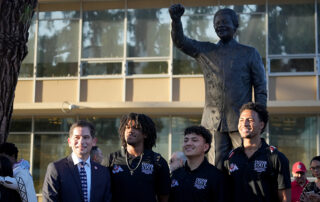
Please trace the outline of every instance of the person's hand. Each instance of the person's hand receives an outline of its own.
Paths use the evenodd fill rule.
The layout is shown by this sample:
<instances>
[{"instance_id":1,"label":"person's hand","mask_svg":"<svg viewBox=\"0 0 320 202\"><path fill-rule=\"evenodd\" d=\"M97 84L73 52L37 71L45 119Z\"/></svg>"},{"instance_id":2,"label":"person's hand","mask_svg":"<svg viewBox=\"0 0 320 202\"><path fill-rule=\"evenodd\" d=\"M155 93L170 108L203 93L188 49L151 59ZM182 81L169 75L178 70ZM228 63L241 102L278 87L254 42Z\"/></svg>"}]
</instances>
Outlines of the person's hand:
<instances>
[{"instance_id":1,"label":"person's hand","mask_svg":"<svg viewBox=\"0 0 320 202\"><path fill-rule=\"evenodd\" d=\"M174 4L170 6L169 10L170 16L172 20L180 20L181 16L184 14L185 8L180 4Z\"/></svg>"}]
</instances>

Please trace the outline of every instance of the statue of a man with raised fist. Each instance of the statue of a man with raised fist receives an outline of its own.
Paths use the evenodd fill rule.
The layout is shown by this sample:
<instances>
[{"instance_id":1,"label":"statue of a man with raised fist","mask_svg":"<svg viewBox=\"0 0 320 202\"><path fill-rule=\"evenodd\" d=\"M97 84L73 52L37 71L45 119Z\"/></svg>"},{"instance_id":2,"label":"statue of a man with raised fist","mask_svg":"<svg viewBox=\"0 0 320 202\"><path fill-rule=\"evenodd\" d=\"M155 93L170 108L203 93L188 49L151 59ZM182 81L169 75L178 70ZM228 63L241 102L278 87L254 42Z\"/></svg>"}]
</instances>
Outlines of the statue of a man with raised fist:
<instances>
[{"instance_id":1,"label":"statue of a man with raised fist","mask_svg":"<svg viewBox=\"0 0 320 202\"><path fill-rule=\"evenodd\" d=\"M212 147L214 151L209 152L209 161L215 165L220 169L223 167L223 160L230 150L241 145L241 139L238 130L239 109L242 105L251 101L258 102L266 107L267 97L266 80L265 71L261 57L255 48L238 43L233 37L238 27L238 18L234 10L227 8L222 9L216 12L213 22L215 30L220 40L217 44L209 42L204 42L191 39L184 35L181 19L185 9L181 4L174 4L168 9L172 20L172 32L171 30L172 39L176 47L186 54L196 59L202 68L205 84L205 104L201 124L205 127L210 130L213 135L214 139ZM252 97L254 89L254 100Z\"/></svg>"}]
</instances>

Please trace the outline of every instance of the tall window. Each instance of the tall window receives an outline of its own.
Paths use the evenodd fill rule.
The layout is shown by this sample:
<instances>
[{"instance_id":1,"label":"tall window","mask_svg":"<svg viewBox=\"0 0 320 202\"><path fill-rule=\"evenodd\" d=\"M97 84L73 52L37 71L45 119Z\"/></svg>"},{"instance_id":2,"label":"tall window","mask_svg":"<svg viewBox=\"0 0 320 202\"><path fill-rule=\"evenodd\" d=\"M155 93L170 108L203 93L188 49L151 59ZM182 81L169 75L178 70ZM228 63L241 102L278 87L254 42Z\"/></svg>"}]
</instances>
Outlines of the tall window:
<instances>
[{"instance_id":1,"label":"tall window","mask_svg":"<svg viewBox=\"0 0 320 202\"><path fill-rule=\"evenodd\" d=\"M37 77L64 77L77 76L78 71L78 52L79 48L78 44L79 36L79 11L54 11L50 12L39 12L39 21L38 42L37 73Z\"/></svg>"},{"instance_id":2,"label":"tall window","mask_svg":"<svg viewBox=\"0 0 320 202\"><path fill-rule=\"evenodd\" d=\"M270 144L277 147L282 152L286 155L290 162L290 168L297 161L302 161L305 165L309 165L311 158L317 154L317 117L314 115L274 115L270 117L269 127L270 139Z\"/></svg>"},{"instance_id":3,"label":"tall window","mask_svg":"<svg viewBox=\"0 0 320 202\"><path fill-rule=\"evenodd\" d=\"M169 26L170 18L166 7L161 9L128 9L127 48L127 57L142 57L165 56L169 56L169 41L170 43Z\"/></svg>"},{"instance_id":4,"label":"tall window","mask_svg":"<svg viewBox=\"0 0 320 202\"><path fill-rule=\"evenodd\" d=\"M48 118L36 118L34 123L35 127L34 146L33 171L33 175L34 185L37 193L41 193L43 181L44 179L48 164L51 162L56 161L70 154L70 150L67 141L69 128L75 120L72 118L65 118L52 117Z\"/></svg>"},{"instance_id":5,"label":"tall window","mask_svg":"<svg viewBox=\"0 0 320 202\"><path fill-rule=\"evenodd\" d=\"M21 65L20 71L19 73L19 77L23 77L25 78L29 77L33 77L34 67L34 53L35 45L34 47L35 41L35 29L36 15L34 15L30 26L29 29L29 34L27 46L28 48L28 53Z\"/></svg>"},{"instance_id":6,"label":"tall window","mask_svg":"<svg viewBox=\"0 0 320 202\"><path fill-rule=\"evenodd\" d=\"M93 11L89 10L83 11L82 39L82 58L114 58L123 56L124 32L124 9L109 9L107 10L95 10Z\"/></svg>"},{"instance_id":7,"label":"tall window","mask_svg":"<svg viewBox=\"0 0 320 202\"><path fill-rule=\"evenodd\" d=\"M310 3L288 4L270 4L268 10L269 42L269 54L292 54L311 53L315 53L315 33L314 12L315 10L314 6L314 2Z\"/></svg>"},{"instance_id":8,"label":"tall window","mask_svg":"<svg viewBox=\"0 0 320 202\"><path fill-rule=\"evenodd\" d=\"M10 134L9 135L7 141L8 142L14 143L17 147L19 151L18 156L18 160L20 159L24 159L30 162L31 158L30 157L31 147L30 149L31 143L31 133L32 127L31 122L32 124L32 119L30 118L13 118L11 122Z\"/></svg>"}]
</instances>

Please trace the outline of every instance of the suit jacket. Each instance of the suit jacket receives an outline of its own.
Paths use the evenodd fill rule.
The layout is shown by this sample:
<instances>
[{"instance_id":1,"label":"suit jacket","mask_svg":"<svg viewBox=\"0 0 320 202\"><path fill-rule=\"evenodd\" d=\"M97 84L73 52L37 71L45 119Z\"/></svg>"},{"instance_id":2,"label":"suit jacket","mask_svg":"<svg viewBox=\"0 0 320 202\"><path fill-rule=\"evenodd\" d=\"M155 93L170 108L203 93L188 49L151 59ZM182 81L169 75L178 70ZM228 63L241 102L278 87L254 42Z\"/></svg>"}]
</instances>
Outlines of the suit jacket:
<instances>
[{"instance_id":1,"label":"suit jacket","mask_svg":"<svg viewBox=\"0 0 320 202\"><path fill-rule=\"evenodd\" d=\"M254 100L266 106L267 100L267 95L265 69L262 62L261 57L255 48L240 44L233 39L227 44L220 42L216 44L208 42L203 42L191 39L185 36L183 32L181 20L172 21L172 29L171 33L174 44L182 51L186 54L196 59L202 68L205 84L205 105L202 117L202 125L212 131L229 132L238 130L237 126L239 117L239 110L243 104L252 101L252 90L254 87Z\"/></svg>"},{"instance_id":2,"label":"suit jacket","mask_svg":"<svg viewBox=\"0 0 320 202\"><path fill-rule=\"evenodd\" d=\"M74 165L71 155L67 157L55 162L50 163L48 166L43 186L42 195L43 193L43 202L82 202L81 184L80 179L79 173L77 165ZM90 202L107 202L111 201L110 182L110 176L108 168L91 161L91 185Z\"/></svg>"}]
</instances>

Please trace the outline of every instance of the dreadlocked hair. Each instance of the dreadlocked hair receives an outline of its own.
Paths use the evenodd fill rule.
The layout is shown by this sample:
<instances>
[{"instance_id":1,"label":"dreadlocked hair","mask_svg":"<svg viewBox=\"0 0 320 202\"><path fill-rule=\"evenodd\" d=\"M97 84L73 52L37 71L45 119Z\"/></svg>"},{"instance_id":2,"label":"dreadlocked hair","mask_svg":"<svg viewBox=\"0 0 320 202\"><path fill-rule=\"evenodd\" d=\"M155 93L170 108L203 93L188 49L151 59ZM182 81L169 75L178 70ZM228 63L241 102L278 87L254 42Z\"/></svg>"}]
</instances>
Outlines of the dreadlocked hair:
<instances>
[{"instance_id":1,"label":"dreadlocked hair","mask_svg":"<svg viewBox=\"0 0 320 202\"><path fill-rule=\"evenodd\" d=\"M151 118L144 114L131 113L121 117L119 131L122 146L123 146L125 149L127 144L125 140L125 133L126 127L129 122L130 121L134 121L134 127L140 130L146 137L144 140L144 149L152 149L152 147L156 145L156 141L157 137L155 124Z\"/></svg>"}]
</instances>

